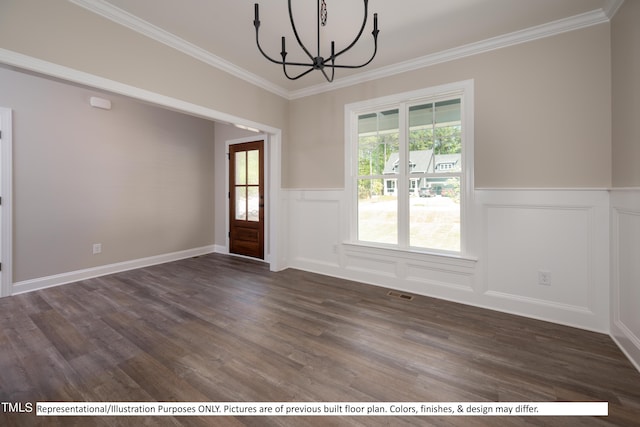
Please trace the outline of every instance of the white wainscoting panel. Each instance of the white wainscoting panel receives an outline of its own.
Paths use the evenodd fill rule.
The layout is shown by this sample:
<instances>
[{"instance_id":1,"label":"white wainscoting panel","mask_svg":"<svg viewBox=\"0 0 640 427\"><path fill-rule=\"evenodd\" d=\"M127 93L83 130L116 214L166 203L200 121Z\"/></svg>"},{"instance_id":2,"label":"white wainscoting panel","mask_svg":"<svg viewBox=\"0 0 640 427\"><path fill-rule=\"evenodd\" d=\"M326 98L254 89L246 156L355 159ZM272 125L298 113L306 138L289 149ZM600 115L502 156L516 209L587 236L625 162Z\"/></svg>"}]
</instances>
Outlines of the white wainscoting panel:
<instances>
[{"instance_id":1,"label":"white wainscoting panel","mask_svg":"<svg viewBox=\"0 0 640 427\"><path fill-rule=\"evenodd\" d=\"M582 191L529 191L519 195L512 191L493 191L482 195L485 225L486 288L485 295L504 301L499 305L505 309L520 307L517 311L527 315L604 332L608 331L608 304L607 299L608 275L607 192L597 193ZM541 283L541 274L546 274L550 280L548 285Z\"/></svg>"},{"instance_id":2,"label":"white wainscoting panel","mask_svg":"<svg viewBox=\"0 0 640 427\"><path fill-rule=\"evenodd\" d=\"M475 218L469 223L473 225L469 238L473 252L462 258L369 247L348 241L345 191L333 190L288 190L288 265L292 267L427 296L450 300L600 332L609 332L609 194L607 190L573 190L485 189L475 191ZM551 286L543 286L538 283L538 271L551 273Z\"/></svg>"},{"instance_id":3,"label":"white wainscoting panel","mask_svg":"<svg viewBox=\"0 0 640 427\"><path fill-rule=\"evenodd\" d=\"M434 296L445 299L457 301L465 299L465 294L473 293L475 276L475 260L379 248L373 248L358 244L344 243L343 248L343 264L348 278L408 292L424 295Z\"/></svg>"},{"instance_id":4,"label":"white wainscoting panel","mask_svg":"<svg viewBox=\"0 0 640 427\"><path fill-rule=\"evenodd\" d=\"M611 296L612 300L611 333L618 344L640 371L640 189L631 189L613 190L611 194L611 252L612 256L611 269Z\"/></svg>"},{"instance_id":5,"label":"white wainscoting panel","mask_svg":"<svg viewBox=\"0 0 640 427\"><path fill-rule=\"evenodd\" d=\"M288 244L289 265L300 269L327 274L335 274L336 269L339 269L339 245L342 241L341 234L341 228L342 190L288 190L289 211L287 216L288 232Z\"/></svg>"}]
</instances>

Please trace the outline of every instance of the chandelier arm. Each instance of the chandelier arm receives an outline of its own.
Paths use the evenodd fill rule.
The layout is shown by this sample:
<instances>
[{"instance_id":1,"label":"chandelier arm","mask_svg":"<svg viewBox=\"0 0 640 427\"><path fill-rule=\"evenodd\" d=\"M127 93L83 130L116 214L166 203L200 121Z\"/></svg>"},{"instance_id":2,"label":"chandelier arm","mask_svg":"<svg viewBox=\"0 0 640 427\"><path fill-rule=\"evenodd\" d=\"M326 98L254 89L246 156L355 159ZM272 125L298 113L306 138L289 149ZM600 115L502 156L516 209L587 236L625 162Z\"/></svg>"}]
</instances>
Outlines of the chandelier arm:
<instances>
[{"instance_id":1,"label":"chandelier arm","mask_svg":"<svg viewBox=\"0 0 640 427\"><path fill-rule=\"evenodd\" d=\"M335 68L332 68L332 72L331 77L329 77L324 69L320 69L320 70L324 76L328 83L329 81L329 83L333 82L334 77L335 73Z\"/></svg>"},{"instance_id":2,"label":"chandelier arm","mask_svg":"<svg viewBox=\"0 0 640 427\"><path fill-rule=\"evenodd\" d=\"M256 32L256 44L260 52L265 58L274 63L280 65L297 66L312 67L314 63L308 63L286 62L283 57L283 60L277 60L270 57L263 49L260 44L259 39L259 29L261 22L259 19L259 8L258 4L255 4L255 14L254 25ZM281 53L287 54L284 48L284 43L283 45L283 51Z\"/></svg>"},{"instance_id":3,"label":"chandelier arm","mask_svg":"<svg viewBox=\"0 0 640 427\"><path fill-rule=\"evenodd\" d=\"M286 66L291 64L283 63L283 71L286 77L290 80L296 80L308 74L313 71L314 71L314 67L309 65L306 65L311 67L307 70L294 77L289 76L288 72L287 74ZM295 65L305 65L303 64L292 64Z\"/></svg>"},{"instance_id":4,"label":"chandelier arm","mask_svg":"<svg viewBox=\"0 0 640 427\"><path fill-rule=\"evenodd\" d=\"M289 62L284 61L286 62L279 61L278 63L281 65L291 66L304 67L314 67L314 64L305 63Z\"/></svg>"},{"instance_id":5,"label":"chandelier arm","mask_svg":"<svg viewBox=\"0 0 640 427\"><path fill-rule=\"evenodd\" d=\"M368 0L363 0L364 2L364 17L362 25L357 36L356 37L349 46L335 54L334 57L335 58L341 55L352 48L358 41L360 38L366 26L366 25L368 18ZM377 19L376 22L376 29L373 31L377 30Z\"/></svg>"},{"instance_id":6,"label":"chandelier arm","mask_svg":"<svg viewBox=\"0 0 640 427\"><path fill-rule=\"evenodd\" d=\"M272 62L280 65L283 64L283 61L279 61L272 58L264 52L259 42L258 30L258 26L256 26L256 43L259 50L262 55L267 59Z\"/></svg>"},{"instance_id":7,"label":"chandelier arm","mask_svg":"<svg viewBox=\"0 0 640 427\"><path fill-rule=\"evenodd\" d=\"M288 7L290 20L293 31L296 39L299 45L313 62L314 58L314 57L303 44L300 38L295 25L293 17L291 4L291 0L288 0Z\"/></svg>"},{"instance_id":8,"label":"chandelier arm","mask_svg":"<svg viewBox=\"0 0 640 427\"><path fill-rule=\"evenodd\" d=\"M333 64L331 65L327 65L325 64L326 67L348 69L355 69L364 67L371 63L375 57L377 53L377 38L378 37L374 36L374 51L372 55L368 61L360 65L352 66L354 65L337 65Z\"/></svg>"},{"instance_id":9,"label":"chandelier arm","mask_svg":"<svg viewBox=\"0 0 640 427\"><path fill-rule=\"evenodd\" d=\"M312 67L313 65L314 64L306 63L288 62L281 60L276 60L272 58L267 54L264 51L259 42L258 31L256 28L256 43L259 50L264 57L270 61L274 63L279 65L296 66Z\"/></svg>"},{"instance_id":10,"label":"chandelier arm","mask_svg":"<svg viewBox=\"0 0 640 427\"><path fill-rule=\"evenodd\" d=\"M254 5L255 13L255 17L253 23L254 23L256 38L256 44L261 54L267 59L272 62L277 64L281 64L284 60L282 62L274 59L269 56L265 52L262 48L259 41L259 28L261 23L259 19L259 6L257 3Z\"/></svg>"},{"instance_id":11,"label":"chandelier arm","mask_svg":"<svg viewBox=\"0 0 640 427\"><path fill-rule=\"evenodd\" d=\"M325 78L329 83L333 82L335 74L335 41L331 41L331 57L327 60L323 61L323 68L321 68L321 70ZM329 78L324 70L324 67L329 60L331 60L331 68L332 66L331 78Z\"/></svg>"}]
</instances>

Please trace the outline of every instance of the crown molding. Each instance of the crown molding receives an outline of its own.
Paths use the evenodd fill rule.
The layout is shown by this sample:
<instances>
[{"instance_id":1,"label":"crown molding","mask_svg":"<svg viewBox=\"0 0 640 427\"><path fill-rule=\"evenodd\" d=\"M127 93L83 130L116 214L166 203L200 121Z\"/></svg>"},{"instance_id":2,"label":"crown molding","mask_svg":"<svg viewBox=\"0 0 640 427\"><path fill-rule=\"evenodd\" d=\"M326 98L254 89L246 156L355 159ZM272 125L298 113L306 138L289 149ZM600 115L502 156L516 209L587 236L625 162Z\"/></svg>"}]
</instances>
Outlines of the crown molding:
<instances>
[{"instance_id":1,"label":"crown molding","mask_svg":"<svg viewBox=\"0 0 640 427\"><path fill-rule=\"evenodd\" d=\"M431 66L438 64L536 40L608 22L615 14L625 0L607 0L603 8L495 37L395 64L367 71L348 77L337 79L332 83L324 83L297 90L290 91L215 55L123 10L110 4L105 0L69 0L70 2L182 52L210 65L284 98L292 100L314 95Z\"/></svg>"},{"instance_id":2,"label":"crown molding","mask_svg":"<svg viewBox=\"0 0 640 427\"><path fill-rule=\"evenodd\" d=\"M603 8L604 13L606 14L609 20L611 20L615 15L624 2L624 0L606 0L606 4Z\"/></svg>"},{"instance_id":3,"label":"crown molding","mask_svg":"<svg viewBox=\"0 0 640 427\"><path fill-rule=\"evenodd\" d=\"M183 39L108 3L104 0L69 0L70 2L112 21L177 50L196 59L273 93L285 98L289 98L289 91L273 83L197 46Z\"/></svg>"}]
</instances>

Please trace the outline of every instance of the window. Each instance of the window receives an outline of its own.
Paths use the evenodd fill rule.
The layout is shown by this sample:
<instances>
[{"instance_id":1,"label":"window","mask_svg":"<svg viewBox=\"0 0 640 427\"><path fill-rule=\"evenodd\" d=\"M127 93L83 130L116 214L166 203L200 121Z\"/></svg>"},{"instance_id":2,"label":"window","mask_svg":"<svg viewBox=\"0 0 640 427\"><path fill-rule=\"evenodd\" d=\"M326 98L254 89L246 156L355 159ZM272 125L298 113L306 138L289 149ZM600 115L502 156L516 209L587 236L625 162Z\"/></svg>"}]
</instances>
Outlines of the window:
<instances>
[{"instance_id":1,"label":"window","mask_svg":"<svg viewBox=\"0 0 640 427\"><path fill-rule=\"evenodd\" d=\"M352 241L373 246L395 247L399 249L454 254L464 254L464 230L466 214L472 188L473 134L473 82L468 81L345 106L348 139L347 180L351 189L352 214L350 235Z\"/></svg>"}]
</instances>

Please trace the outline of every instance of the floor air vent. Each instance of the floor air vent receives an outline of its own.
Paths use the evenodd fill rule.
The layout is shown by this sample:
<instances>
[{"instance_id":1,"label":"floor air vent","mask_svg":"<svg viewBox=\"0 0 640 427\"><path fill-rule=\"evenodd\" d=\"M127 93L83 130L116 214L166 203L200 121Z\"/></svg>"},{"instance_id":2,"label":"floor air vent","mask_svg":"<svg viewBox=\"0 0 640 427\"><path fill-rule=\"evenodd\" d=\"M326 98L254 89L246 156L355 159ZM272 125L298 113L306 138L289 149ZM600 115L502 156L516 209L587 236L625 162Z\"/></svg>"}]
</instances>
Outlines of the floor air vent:
<instances>
[{"instance_id":1,"label":"floor air vent","mask_svg":"<svg viewBox=\"0 0 640 427\"><path fill-rule=\"evenodd\" d=\"M394 291L390 291L386 294L389 296L400 299L404 300L409 301L413 300L414 296L398 292Z\"/></svg>"}]
</instances>

